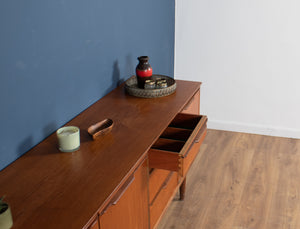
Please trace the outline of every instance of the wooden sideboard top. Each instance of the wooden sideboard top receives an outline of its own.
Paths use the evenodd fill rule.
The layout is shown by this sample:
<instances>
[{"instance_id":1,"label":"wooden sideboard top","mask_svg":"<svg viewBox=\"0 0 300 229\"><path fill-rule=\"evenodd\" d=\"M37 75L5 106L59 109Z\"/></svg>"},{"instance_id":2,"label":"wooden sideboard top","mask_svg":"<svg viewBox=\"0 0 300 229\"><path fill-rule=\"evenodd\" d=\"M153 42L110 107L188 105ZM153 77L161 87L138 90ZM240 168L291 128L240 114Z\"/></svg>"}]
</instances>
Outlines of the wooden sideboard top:
<instances>
[{"instance_id":1,"label":"wooden sideboard top","mask_svg":"<svg viewBox=\"0 0 300 229\"><path fill-rule=\"evenodd\" d=\"M96 214L99 210L103 209L113 193L132 171L132 170L146 153L149 148L179 111L181 111L185 105L200 87L201 83L188 81L177 80L177 88L175 93L166 97L151 99L138 98L126 94L124 90L124 84L114 90L92 105L65 125L79 126L80 130L81 145L78 151L71 153L62 153L58 150L56 134L54 133L28 152L0 172L0 195L6 195L5 199L11 206L14 222L13 228L31 229L38 228L60 229L71 228L84 228ZM111 132L98 140L94 141L87 131L89 126L106 118L111 118L114 122L114 126Z\"/></svg>"}]
</instances>

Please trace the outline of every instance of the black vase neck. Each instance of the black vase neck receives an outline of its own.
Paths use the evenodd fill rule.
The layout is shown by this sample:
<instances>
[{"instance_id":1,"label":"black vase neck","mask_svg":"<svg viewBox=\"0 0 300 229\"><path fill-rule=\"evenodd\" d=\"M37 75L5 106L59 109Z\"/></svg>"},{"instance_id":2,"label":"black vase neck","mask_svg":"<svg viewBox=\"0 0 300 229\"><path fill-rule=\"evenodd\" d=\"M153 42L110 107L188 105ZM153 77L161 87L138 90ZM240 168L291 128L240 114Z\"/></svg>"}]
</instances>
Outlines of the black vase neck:
<instances>
[{"instance_id":1,"label":"black vase neck","mask_svg":"<svg viewBox=\"0 0 300 229\"><path fill-rule=\"evenodd\" d=\"M147 63L149 61L149 57L147 56L141 56L137 58L140 62L145 63Z\"/></svg>"}]
</instances>

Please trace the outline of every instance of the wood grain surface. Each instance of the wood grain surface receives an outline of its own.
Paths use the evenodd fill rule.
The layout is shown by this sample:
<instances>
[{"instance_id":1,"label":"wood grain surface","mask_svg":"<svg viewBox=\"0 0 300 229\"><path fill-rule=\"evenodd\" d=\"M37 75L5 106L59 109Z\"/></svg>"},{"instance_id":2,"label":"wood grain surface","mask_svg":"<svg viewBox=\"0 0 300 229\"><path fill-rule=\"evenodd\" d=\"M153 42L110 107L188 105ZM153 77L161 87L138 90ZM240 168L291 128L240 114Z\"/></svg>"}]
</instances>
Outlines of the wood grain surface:
<instances>
[{"instance_id":1,"label":"wood grain surface","mask_svg":"<svg viewBox=\"0 0 300 229\"><path fill-rule=\"evenodd\" d=\"M80 130L81 145L78 151L71 153L62 153L58 150L56 137L55 133L50 136L10 165L0 172L0 196L5 195L5 199L11 206L14 223L13 229L30 229L41 228L46 229L87 228L110 200L113 195L132 173L139 161L147 152L150 146L154 143L178 112L182 110L193 96L199 89L201 83L177 80L177 91L171 95L162 98L146 99L131 96L125 93L124 84L117 88L84 111L65 125L79 126ZM114 126L110 133L94 141L87 131L88 127L106 118L114 120Z\"/></svg>"},{"instance_id":2,"label":"wood grain surface","mask_svg":"<svg viewBox=\"0 0 300 229\"><path fill-rule=\"evenodd\" d=\"M178 195L169 207L158 228L163 229L275 229L300 229L300 140L240 133L229 132L209 129L199 153L187 176L187 187L185 201L178 201Z\"/></svg>"}]
</instances>

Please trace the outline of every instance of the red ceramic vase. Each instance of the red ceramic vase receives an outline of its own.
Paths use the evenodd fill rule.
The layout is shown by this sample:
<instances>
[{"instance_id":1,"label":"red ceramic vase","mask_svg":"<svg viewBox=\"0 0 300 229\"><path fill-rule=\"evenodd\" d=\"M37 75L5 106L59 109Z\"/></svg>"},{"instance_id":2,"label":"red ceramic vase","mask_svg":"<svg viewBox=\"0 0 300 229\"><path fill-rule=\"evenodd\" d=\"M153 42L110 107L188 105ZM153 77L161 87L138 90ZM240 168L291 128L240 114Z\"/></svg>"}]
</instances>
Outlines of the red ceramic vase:
<instances>
[{"instance_id":1,"label":"red ceramic vase","mask_svg":"<svg viewBox=\"0 0 300 229\"><path fill-rule=\"evenodd\" d=\"M137 58L139 61L139 63L136 68L136 73L138 85L138 87L144 89L145 82L146 80L150 80L152 76L152 68L149 63L149 57L147 56L141 56Z\"/></svg>"}]
</instances>

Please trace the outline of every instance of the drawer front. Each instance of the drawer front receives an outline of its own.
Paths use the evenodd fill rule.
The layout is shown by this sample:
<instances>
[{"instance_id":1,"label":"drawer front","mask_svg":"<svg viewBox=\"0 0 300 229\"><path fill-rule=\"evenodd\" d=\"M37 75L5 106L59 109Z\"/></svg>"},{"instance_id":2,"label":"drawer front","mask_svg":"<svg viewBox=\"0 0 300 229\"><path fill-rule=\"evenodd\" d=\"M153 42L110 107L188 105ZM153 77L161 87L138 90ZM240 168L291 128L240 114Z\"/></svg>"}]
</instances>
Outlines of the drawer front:
<instances>
[{"instance_id":1,"label":"drawer front","mask_svg":"<svg viewBox=\"0 0 300 229\"><path fill-rule=\"evenodd\" d=\"M183 109L181 112L182 113L195 114L199 114L200 110L200 90L198 90L195 94L190 100L187 104Z\"/></svg>"},{"instance_id":2,"label":"drawer front","mask_svg":"<svg viewBox=\"0 0 300 229\"><path fill-rule=\"evenodd\" d=\"M154 200L150 203L150 229L155 228L155 227L159 221L160 218L171 201L177 189L177 173L173 172L169 172L168 175L160 188L159 193L155 196Z\"/></svg>"},{"instance_id":3,"label":"drawer front","mask_svg":"<svg viewBox=\"0 0 300 229\"><path fill-rule=\"evenodd\" d=\"M193 162L198 153L200 149L200 147L206 135L207 131L206 128L205 130L201 136L200 135L199 141L194 143L188 152L188 154L184 159L180 159L182 160L182 165L181 170L182 168L182 174L185 175Z\"/></svg>"},{"instance_id":4,"label":"drawer front","mask_svg":"<svg viewBox=\"0 0 300 229\"><path fill-rule=\"evenodd\" d=\"M157 169L153 169L153 170L149 175L149 203L152 203L154 199L157 195L162 187L163 187L165 181L170 173L171 172L167 170Z\"/></svg>"},{"instance_id":5,"label":"drawer front","mask_svg":"<svg viewBox=\"0 0 300 229\"><path fill-rule=\"evenodd\" d=\"M207 126L206 125L207 121L207 117L198 115L187 114L179 113L175 118L168 127L163 133L160 137L153 145L149 151L149 168L156 168L179 172L180 176L185 176L185 175L198 152L201 145L206 135Z\"/></svg>"}]
</instances>

